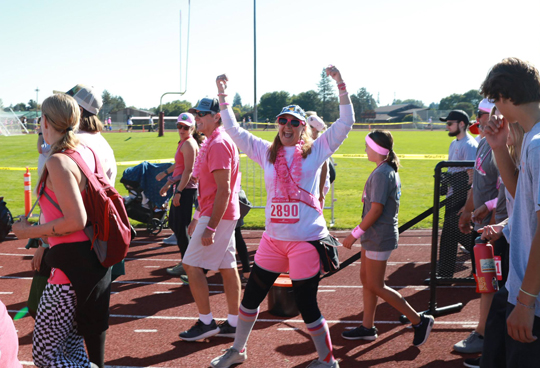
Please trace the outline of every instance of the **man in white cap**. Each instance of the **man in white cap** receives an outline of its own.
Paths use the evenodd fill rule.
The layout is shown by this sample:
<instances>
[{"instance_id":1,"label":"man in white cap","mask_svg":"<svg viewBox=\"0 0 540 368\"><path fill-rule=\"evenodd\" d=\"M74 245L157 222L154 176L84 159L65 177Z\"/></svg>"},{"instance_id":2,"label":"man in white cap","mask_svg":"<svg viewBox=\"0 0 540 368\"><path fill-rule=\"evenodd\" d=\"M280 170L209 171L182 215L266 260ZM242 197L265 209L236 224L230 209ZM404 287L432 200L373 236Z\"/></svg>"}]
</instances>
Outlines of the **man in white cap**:
<instances>
[{"instance_id":1,"label":"man in white cap","mask_svg":"<svg viewBox=\"0 0 540 368\"><path fill-rule=\"evenodd\" d=\"M481 138L477 149L473 177L473 182L472 187L469 191L467 201L461 212L459 223L460 231L465 234L471 233L471 222L474 221L474 226L472 230L473 238L476 238L479 234L477 231L487 225L489 225L493 215L497 212L504 212L503 216L506 217L506 208L503 201L497 204L497 208L492 208L485 211L474 218L472 216L473 212L483 206L487 208L486 203L498 197L499 193L498 183L499 173L492 150L485 138ZM478 353L482 351L485 327L486 320L494 293L481 293L480 298L480 315L479 322L475 330L470 334L468 338L459 342L454 345L454 350L463 353ZM491 110L494 104L485 99L480 102L477 114L477 119L481 130L488 123Z\"/></svg>"}]
</instances>

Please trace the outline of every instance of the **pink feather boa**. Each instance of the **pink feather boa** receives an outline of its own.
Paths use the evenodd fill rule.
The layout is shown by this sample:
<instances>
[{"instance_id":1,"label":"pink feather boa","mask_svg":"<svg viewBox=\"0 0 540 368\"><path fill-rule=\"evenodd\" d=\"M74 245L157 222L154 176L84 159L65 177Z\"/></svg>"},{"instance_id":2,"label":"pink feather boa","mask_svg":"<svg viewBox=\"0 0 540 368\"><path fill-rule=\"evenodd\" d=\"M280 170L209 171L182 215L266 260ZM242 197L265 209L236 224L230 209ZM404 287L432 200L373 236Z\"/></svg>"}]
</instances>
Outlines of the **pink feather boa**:
<instances>
[{"instance_id":1,"label":"pink feather boa","mask_svg":"<svg viewBox=\"0 0 540 368\"><path fill-rule=\"evenodd\" d=\"M290 169L289 169L285 155L285 150L283 146L279 148L274 166L276 172L275 185L276 197L281 198L290 198L290 199L299 197L299 186L302 173L302 147L305 141L301 140L296 144L292 163Z\"/></svg>"}]
</instances>

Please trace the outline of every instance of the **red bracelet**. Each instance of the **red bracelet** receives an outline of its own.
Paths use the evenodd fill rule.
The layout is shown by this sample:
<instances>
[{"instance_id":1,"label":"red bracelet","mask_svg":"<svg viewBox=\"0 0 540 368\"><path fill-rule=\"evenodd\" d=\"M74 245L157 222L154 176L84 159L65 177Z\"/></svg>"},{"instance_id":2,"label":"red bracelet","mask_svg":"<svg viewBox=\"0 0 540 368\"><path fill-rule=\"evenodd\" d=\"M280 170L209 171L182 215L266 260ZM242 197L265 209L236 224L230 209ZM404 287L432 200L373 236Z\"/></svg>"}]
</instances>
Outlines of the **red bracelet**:
<instances>
[{"instance_id":1,"label":"red bracelet","mask_svg":"<svg viewBox=\"0 0 540 368\"><path fill-rule=\"evenodd\" d=\"M337 85L338 89L344 91L346 90L346 86L345 82L343 82L338 84Z\"/></svg>"},{"instance_id":2,"label":"red bracelet","mask_svg":"<svg viewBox=\"0 0 540 368\"><path fill-rule=\"evenodd\" d=\"M227 106L230 104L226 102L223 103L220 103L219 106Z\"/></svg>"},{"instance_id":3,"label":"red bracelet","mask_svg":"<svg viewBox=\"0 0 540 368\"><path fill-rule=\"evenodd\" d=\"M207 229L213 232L216 232L216 229L214 229L208 226L206 226L206 230Z\"/></svg>"},{"instance_id":4,"label":"red bracelet","mask_svg":"<svg viewBox=\"0 0 540 368\"><path fill-rule=\"evenodd\" d=\"M222 96L227 97L228 95L224 93L218 93L218 96Z\"/></svg>"}]
</instances>

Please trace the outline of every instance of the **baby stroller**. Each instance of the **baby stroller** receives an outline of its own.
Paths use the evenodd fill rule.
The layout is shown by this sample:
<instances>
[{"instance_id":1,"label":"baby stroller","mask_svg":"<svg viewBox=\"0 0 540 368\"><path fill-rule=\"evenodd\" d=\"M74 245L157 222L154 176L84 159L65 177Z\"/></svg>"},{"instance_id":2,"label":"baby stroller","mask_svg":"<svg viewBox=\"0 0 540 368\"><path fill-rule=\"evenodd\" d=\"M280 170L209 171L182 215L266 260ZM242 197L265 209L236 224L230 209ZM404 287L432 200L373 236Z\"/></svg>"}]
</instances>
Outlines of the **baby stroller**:
<instances>
[{"instance_id":1,"label":"baby stroller","mask_svg":"<svg viewBox=\"0 0 540 368\"><path fill-rule=\"evenodd\" d=\"M166 178L160 182L156 180L156 176L171 166L171 163L153 164L145 161L138 165L125 170L120 181L129 192L129 196L123 198L128 216L132 219L146 224L148 232L152 235L158 235L168 222L168 204L170 199L173 194L173 186L171 186L163 198L159 192L166 182Z\"/></svg>"}]
</instances>

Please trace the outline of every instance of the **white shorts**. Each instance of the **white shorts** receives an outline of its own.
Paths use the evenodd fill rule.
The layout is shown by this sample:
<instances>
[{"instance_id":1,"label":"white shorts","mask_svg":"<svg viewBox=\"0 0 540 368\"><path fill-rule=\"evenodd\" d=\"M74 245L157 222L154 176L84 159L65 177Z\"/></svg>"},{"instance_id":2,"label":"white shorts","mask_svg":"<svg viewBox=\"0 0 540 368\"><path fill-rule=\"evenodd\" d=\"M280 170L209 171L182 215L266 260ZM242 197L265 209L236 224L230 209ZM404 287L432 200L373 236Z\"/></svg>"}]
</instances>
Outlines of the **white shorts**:
<instances>
[{"instance_id":1,"label":"white shorts","mask_svg":"<svg viewBox=\"0 0 540 368\"><path fill-rule=\"evenodd\" d=\"M202 235L210 219L208 216L202 216L199 220L188 246L187 250L183 259L183 263L192 266L206 269L216 271L220 269L227 269L236 268L236 259L235 238L234 233L237 220L221 220L217 227L213 244L208 246L203 246L201 242Z\"/></svg>"},{"instance_id":2,"label":"white shorts","mask_svg":"<svg viewBox=\"0 0 540 368\"><path fill-rule=\"evenodd\" d=\"M392 252L392 250L379 252L380 251L370 251L366 250L365 253L366 257L372 260L381 261L387 261L389 258Z\"/></svg>"}]
</instances>

